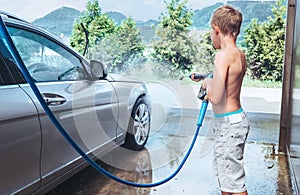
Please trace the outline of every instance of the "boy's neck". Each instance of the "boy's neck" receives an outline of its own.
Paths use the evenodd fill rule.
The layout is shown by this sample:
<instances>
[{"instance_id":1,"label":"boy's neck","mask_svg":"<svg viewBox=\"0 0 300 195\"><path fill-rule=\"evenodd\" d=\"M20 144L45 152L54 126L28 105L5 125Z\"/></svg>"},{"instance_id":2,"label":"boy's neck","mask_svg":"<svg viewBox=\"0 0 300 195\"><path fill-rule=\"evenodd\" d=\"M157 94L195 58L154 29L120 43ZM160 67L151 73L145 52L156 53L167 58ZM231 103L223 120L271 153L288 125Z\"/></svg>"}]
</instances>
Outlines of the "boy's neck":
<instances>
[{"instance_id":1,"label":"boy's neck","mask_svg":"<svg viewBox=\"0 0 300 195\"><path fill-rule=\"evenodd\" d=\"M234 38L231 36L221 36L220 39L220 43L221 49L223 49L231 47L236 47L236 42L235 38Z\"/></svg>"}]
</instances>

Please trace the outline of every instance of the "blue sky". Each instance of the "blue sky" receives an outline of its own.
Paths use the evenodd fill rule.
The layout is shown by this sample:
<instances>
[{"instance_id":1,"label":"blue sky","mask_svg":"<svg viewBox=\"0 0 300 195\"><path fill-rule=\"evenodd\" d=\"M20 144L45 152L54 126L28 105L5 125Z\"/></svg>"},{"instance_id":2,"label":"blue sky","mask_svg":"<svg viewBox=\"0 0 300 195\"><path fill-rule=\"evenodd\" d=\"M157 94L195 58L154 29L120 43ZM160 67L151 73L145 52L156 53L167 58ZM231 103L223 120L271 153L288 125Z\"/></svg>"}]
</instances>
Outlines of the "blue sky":
<instances>
[{"instance_id":1,"label":"blue sky","mask_svg":"<svg viewBox=\"0 0 300 195\"><path fill-rule=\"evenodd\" d=\"M54 10L63 6L74 8L80 11L84 10L86 7L87 0L44 0L40 1L34 0L0 0L0 9L9 12L13 13L15 15L25 19L31 21L44 16ZM112 11L118 11L126 15L139 20L157 19L160 14L165 10L165 5L163 0L99 0L99 4L103 12ZM222 2L225 0L189 0L189 7L193 9L200 9L207 6L211 5L217 2Z\"/></svg>"}]
</instances>

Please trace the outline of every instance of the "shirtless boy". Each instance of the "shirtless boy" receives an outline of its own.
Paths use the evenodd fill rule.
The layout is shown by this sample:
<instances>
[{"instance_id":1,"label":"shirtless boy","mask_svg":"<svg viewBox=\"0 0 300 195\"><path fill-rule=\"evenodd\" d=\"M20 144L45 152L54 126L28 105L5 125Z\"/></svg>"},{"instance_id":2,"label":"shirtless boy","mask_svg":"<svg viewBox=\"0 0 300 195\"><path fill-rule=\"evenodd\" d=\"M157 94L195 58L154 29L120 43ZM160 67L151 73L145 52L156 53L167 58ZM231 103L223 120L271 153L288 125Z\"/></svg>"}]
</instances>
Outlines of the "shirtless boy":
<instances>
[{"instance_id":1,"label":"shirtless boy","mask_svg":"<svg viewBox=\"0 0 300 195\"><path fill-rule=\"evenodd\" d=\"M211 19L211 38L213 45L218 51L215 57L213 74L213 78L207 78L203 80L202 87L206 89L208 98L212 105L213 111L215 115L213 128L215 136L214 153L214 166L218 179L221 190L223 195L248 195L245 185L245 174L243 162L243 156L245 143L250 127L249 123L240 103L240 95L243 78L247 67L245 55L236 45L236 39L239 34L242 21L242 15L239 11L232 7L227 5L223 5L215 10ZM200 79L195 79L193 72L191 79L197 82Z\"/></svg>"}]
</instances>

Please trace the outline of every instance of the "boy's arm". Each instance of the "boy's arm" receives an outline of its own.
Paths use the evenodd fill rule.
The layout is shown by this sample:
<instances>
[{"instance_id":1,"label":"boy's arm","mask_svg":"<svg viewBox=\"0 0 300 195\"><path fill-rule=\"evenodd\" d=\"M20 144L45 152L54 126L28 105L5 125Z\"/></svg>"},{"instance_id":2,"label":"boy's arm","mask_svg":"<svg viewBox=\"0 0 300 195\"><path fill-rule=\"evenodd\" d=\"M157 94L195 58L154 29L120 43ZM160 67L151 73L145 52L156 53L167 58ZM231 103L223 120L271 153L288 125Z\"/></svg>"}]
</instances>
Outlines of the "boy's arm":
<instances>
[{"instance_id":1,"label":"boy's arm","mask_svg":"<svg viewBox=\"0 0 300 195\"><path fill-rule=\"evenodd\" d=\"M206 78L203 82L202 87L207 89L207 97L210 101L213 104L217 104L224 98L225 92L225 85L227 77L228 69L229 65L228 64L228 60L223 52L219 52L218 54L217 52L215 59L215 63L213 73L213 78Z\"/></svg>"}]
</instances>

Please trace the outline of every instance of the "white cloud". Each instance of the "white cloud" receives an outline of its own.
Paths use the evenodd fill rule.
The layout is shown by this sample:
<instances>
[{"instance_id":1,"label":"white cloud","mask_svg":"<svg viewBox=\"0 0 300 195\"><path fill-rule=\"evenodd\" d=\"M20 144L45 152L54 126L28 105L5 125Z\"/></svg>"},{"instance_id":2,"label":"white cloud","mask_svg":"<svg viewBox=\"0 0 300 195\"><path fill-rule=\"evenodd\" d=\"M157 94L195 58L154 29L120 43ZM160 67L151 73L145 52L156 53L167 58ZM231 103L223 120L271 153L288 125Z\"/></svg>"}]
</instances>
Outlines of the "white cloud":
<instances>
[{"instance_id":1,"label":"white cloud","mask_svg":"<svg viewBox=\"0 0 300 195\"><path fill-rule=\"evenodd\" d=\"M154 5L152 4L156 5L154 4L159 4L163 2L162 0L145 0L143 1L145 5Z\"/></svg>"},{"instance_id":2,"label":"white cloud","mask_svg":"<svg viewBox=\"0 0 300 195\"><path fill-rule=\"evenodd\" d=\"M108 1L100 1L99 4L103 11L118 11L126 15L127 16L133 17L135 19L143 20L147 20L151 18L157 19L157 18L163 10L164 8L164 2L161 0L114 0L110 0Z\"/></svg>"},{"instance_id":3,"label":"white cloud","mask_svg":"<svg viewBox=\"0 0 300 195\"><path fill-rule=\"evenodd\" d=\"M63 6L74 8L80 11L86 9L86 4L88 0L44 0L39 2L36 0L0 0L0 9L14 14L29 21L42 17L46 15L52 11ZM152 19L156 19L164 12L165 8L165 4L163 0L98 0L101 8L103 12L112 11L118 11L122 13L135 19L144 20ZM202 8L220 1L222 2L224 0L189 0L189 7L194 10Z\"/></svg>"},{"instance_id":4,"label":"white cloud","mask_svg":"<svg viewBox=\"0 0 300 195\"><path fill-rule=\"evenodd\" d=\"M39 2L35 0L0 0L0 9L4 11L9 12L15 15L25 19L29 21L42 17L47 14L54 10L63 6L71 7L77 9L77 10L81 10L85 9L86 4L87 0L81 0L77 1L71 0L44 0Z\"/></svg>"}]
</instances>

